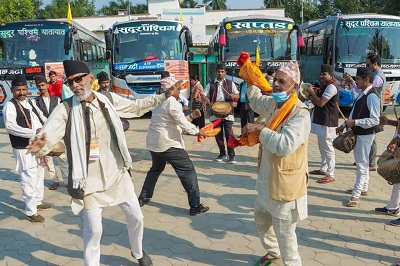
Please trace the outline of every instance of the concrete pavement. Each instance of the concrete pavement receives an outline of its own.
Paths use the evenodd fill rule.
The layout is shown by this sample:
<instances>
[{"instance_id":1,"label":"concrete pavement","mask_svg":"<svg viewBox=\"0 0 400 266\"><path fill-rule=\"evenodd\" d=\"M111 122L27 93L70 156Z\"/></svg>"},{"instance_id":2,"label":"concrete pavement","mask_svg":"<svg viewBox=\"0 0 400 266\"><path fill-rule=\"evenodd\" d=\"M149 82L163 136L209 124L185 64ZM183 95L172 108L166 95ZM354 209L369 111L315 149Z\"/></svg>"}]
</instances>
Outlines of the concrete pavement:
<instances>
[{"instance_id":1,"label":"concrete pavement","mask_svg":"<svg viewBox=\"0 0 400 266\"><path fill-rule=\"evenodd\" d=\"M253 208L256 195L255 189L257 147L242 147L237 149L236 164L232 165L225 162L217 163L212 160L219 154L214 139L207 139L202 143L197 142L196 137L185 135L186 147L197 169L203 205L211 207L206 214L190 217L186 194L172 168L168 165L158 182L152 202L142 208L145 218L144 249L152 258L155 266L180 265L253 265L265 252L257 236L253 218ZM359 207L351 208L342 205L351 197L343 192L352 187L355 181L355 170L353 154L345 154L337 151L336 182L322 185L315 182L319 177L311 176L309 182L309 218L299 223L297 233L303 265L343 265L348 266L371 265L393 265L400 260L400 227L389 226L387 222L396 217L377 214L372 209L385 206L392 188L375 172L371 172L369 196L362 198ZM18 174L13 171L15 164L7 133L0 128L0 265L83 265L82 217L73 215L69 206L69 198L65 186L55 191L45 190L45 202L54 205L51 210L40 212L47 220L42 224L33 224L26 219ZM130 253L125 218L119 206L103 210L103 229L101 265L137 265ZM146 174L151 164L150 154L144 146L150 117L130 120L131 128L126 134L133 161L135 192L139 193ZM318 169L320 156L315 135L310 135L309 148L309 170ZM393 136L394 127L387 127L377 138L379 155ZM238 117L234 129L236 135L240 134ZM279 259L272 265L283 265ZM51 180L45 180L46 187L51 184Z\"/></svg>"}]
</instances>

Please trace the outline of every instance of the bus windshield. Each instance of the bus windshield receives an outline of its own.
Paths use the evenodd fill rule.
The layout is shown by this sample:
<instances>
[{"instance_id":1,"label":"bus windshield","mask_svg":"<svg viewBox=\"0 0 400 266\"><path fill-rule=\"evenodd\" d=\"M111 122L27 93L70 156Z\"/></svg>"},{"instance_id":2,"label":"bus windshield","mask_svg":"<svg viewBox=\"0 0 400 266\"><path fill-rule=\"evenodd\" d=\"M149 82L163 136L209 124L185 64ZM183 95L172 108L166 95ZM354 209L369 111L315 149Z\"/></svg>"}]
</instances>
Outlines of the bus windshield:
<instances>
[{"instance_id":1,"label":"bus windshield","mask_svg":"<svg viewBox=\"0 0 400 266\"><path fill-rule=\"evenodd\" d=\"M336 63L364 63L366 59L366 55L371 52L377 52L381 58L383 64L396 64L400 63L400 21L379 19L354 19L350 20L343 20L339 21L336 39Z\"/></svg>"},{"instance_id":2,"label":"bus windshield","mask_svg":"<svg viewBox=\"0 0 400 266\"><path fill-rule=\"evenodd\" d=\"M271 60L296 60L297 41L295 32L292 32L288 29L292 29L293 24L285 22L269 21L258 22L252 21L243 21L239 22L229 22L225 25L227 40L227 45L225 49L225 60L236 60L240 54L241 51L245 51L254 57L257 46L260 48L260 58L262 61Z\"/></svg>"},{"instance_id":3,"label":"bus windshield","mask_svg":"<svg viewBox=\"0 0 400 266\"><path fill-rule=\"evenodd\" d=\"M178 60L183 60L184 56L180 39L180 31L182 27L180 23L164 21L162 22L153 21L151 22L139 22L125 23L114 28L115 37L114 54L114 63L149 61Z\"/></svg>"},{"instance_id":4,"label":"bus windshield","mask_svg":"<svg viewBox=\"0 0 400 266\"><path fill-rule=\"evenodd\" d=\"M69 55L65 55L65 53L63 45L54 45L60 43L64 43L64 38L65 34L68 29L66 25L60 25L32 24L21 24L19 23L15 25L8 25L0 28L0 49L2 56L0 60L0 67L4 68L9 67L34 66L44 66L44 63L49 62L59 62L69 58Z\"/></svg>"}]
</instances>

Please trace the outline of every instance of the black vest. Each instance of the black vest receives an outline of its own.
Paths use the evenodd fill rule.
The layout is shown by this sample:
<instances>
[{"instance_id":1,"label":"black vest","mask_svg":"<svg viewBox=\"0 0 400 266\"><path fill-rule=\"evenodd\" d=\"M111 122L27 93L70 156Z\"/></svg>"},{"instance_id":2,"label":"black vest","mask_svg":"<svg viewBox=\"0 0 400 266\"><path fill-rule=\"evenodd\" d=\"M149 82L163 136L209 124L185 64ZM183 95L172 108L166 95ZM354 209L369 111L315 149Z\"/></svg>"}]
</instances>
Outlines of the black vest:
<instances>
[{"instance_id":1,"label":"black vest","mask_svg":"<svg viewBox=\"0 0 400 266\"><path fill-rule=\"evenodd\" d=\"M16 149L25 149L28 144L29 146L29 138L24 138L22 137L9 134L9 136L11 143L12 147ZM9 101L14 104L16 111L17 115L16 117L16 121L18 125L24 128L29 128L27 124L24 116L17 102L18 101L13 98ZM21 105L21 106L24 111L28 121L28 123L32 124L30 114L30 110L25 108Z\"/></svg>"},{"instance_id":2,"label":"black vest","mask_svg":"<svg viewBox=\"0 0 400 266\"><path fill-rule=\"evenodd\" d=\"M313 119L313 123L325 126L332 127L338 127L339 112L337 108L337 104L339 99L339 90L335 96L334 96L322 107L315 105L314 110ZM329 85L322 90L317 90L317 96L321 98L326 89ZM335 85L331 84L329 84L333 86Z\"/></svg>"},{"instance_id":3,"label":"black vest","mask_svg":"<svg viewBox=\"0 0 400 266\"><path fill-rule=\"evenodd\" d=\"M231 104L232 108L231 115L233 115L233 100L228 98L228 93L231 94L232 94L232 81L230 80L224 79L223 84L223 88L224 86L225 90L223 90L224 100L225 102L229 102ZM218 81L212 81L214 82L210 82L210 91L209 93L211 102L216 102L217 95L218 89Z\"/></svg>"},{"instance_id":4,"label":"black vest","mask_svg":"<svg viewBox=\"0 0 400 266\"><path fill-rule=\"evenodd\" d=\"M371 89L368 93L367 95L363 95L360 99L355 102L353 109L352 119L359 119L368 118L370 115L370 111L367 104L367 99L369 95L373 93L379 97L375 89ZM364 128L357 126L356 125L353 129L355 135L368 135L373 134L377 132L379 132L379 125L371 128L364 129Z\"/></svg>"},{"instance_id":5,"label":"black vest","mask_svg":"<svg viewBox=\"0 0 400 266\"><path fill-rule=\"evenodd\" d=\"M47 111L47 109L46 105L42 96L39 96L35 97L35 101L37 106L42 112L45 117L48 118L54 109L58 104L58 100L59 98L55 96L51 96L50 94L50 98L49 111Z\"/></svg>"}]
</instances>

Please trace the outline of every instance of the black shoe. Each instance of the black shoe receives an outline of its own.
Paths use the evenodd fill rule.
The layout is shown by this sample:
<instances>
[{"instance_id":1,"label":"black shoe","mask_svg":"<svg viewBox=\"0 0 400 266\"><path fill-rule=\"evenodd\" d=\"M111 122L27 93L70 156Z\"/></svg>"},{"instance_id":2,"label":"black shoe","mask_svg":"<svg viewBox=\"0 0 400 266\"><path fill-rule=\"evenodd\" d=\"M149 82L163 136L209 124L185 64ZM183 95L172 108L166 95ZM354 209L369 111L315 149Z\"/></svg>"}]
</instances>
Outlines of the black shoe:
<instances>
[{"instance_id":1,"label":"black shoe","mask_svg":"<svg viewBox=\"0 0 400 266\"><path fill-rule=\"evenodd\" d=\"M226 155L219 155L218 157L214 159L214 160L218 162L222 162L222 161L227 159Z\"/></svg>"},{"instance_id":2,"label":"black shoe","mask_svg":"<svg viewBox=\"0 0 400 266\"><path fill-rule=\"evenodd\" d=\"M398 208L394 210L390 210L385 207L381 208L375 208L375 211L382 214L391 215L397 216L398 213L399 215L399 208Z\"/></svg>"},{"instance_id":3,"label":"black shoe","mask_svg":"<svg viewBox=\"0 0 400 266\"><path fill-rule=\"evenodd\" d=\"M151 198L143 197L139 197L138 199L140 207L142 207L146 204L150 202Z\"/></svg>"},{"instance_id":4,"label":"black shoe","mask_svg":"<svg viewBox=\"0 0 400 266\"><path fill-rule=\"evenodd\" d=\"M141 259L138 259L138 262L140 266L152 266L153 264L151 259L143 250L143 255Z\"/></svg>"},{"instance_id":5,"label":"black shoe","mask_svg":"<svg viewBox=\"0 0 400 266\"><path fill-rule=\"evenodd\" d=\"M199 204L199 205L195 207L191 207L190 210L190 214L191 216L195 216L195 215L207 212L209 209L209 207L205 206L204 206L201 204Z\"/></svg>"}]
</instances>

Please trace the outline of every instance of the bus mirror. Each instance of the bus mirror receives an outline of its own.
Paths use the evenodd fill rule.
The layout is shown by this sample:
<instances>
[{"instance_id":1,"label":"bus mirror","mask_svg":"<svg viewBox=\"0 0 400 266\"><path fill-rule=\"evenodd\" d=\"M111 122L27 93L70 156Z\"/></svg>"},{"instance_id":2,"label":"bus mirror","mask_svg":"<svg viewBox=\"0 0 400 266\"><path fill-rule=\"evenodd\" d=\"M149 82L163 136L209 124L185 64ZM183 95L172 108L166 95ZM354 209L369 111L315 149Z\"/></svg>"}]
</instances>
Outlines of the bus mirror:
<instances>
[{"instance_id":1,"label":"bus mirror","mask_svg":"<svg viewBox=\"0 0 400 266\"><path fill-rule=\"evenodd\" d=\"M106 52L105 57L106 55L105 59L108 60L111 58L111 51L110 50L106 50Z\"/></svg>"},{"instance_id":2,"label":"bus mirror","mask_svg":"<svg viewBox=\"0 0 400 266\"><path fill-rule=\"evenodd\" d=\"M108 30L108 31L104 33L106 48L108 50L112 50L112 39L113 35L111 29Z\"/></svg>"},{"instance_id":3,"label":"bus mirror","mask_svg":"<svg viewBox=\"0 0 400 266\"><path fill-rule=\"evenodd\" d=\"M226 46L227 42L226 41L226 33L224 27L223 28L222 24L219 30L219 46L221 47Z\"/></svg>"},{"instance_id":4,"label":"bus mirror","mask_svg":"<svg viewBox=\"0 0 400 266\"><path fill-rule=\"evenodd\" d=\"M72 42L73 29L71 28L65 33L64 42L64 46L65 54L68 55L70 50L71 50Z\"/></svg>"},{"instance_id":5,"label":"bus mirror","mask_svg":"<svg viewBox=\"0 0 400 266\"><path fill-rule=\"evenodd\" d=\"M193 61L194 60L194 56L193 52L189 52L187 57L188 61Z\"/></svg>"}]
</instances>

